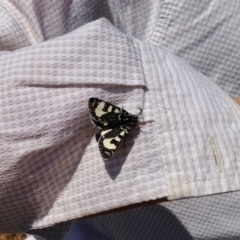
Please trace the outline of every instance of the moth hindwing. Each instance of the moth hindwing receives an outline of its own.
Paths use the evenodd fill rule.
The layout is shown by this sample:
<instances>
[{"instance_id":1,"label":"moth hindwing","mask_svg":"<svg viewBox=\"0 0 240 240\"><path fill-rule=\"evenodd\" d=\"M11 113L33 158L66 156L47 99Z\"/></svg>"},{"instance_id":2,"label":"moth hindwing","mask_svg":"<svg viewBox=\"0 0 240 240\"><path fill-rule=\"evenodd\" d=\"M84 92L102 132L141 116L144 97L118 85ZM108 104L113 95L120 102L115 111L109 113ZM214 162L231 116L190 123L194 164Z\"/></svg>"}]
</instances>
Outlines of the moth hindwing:
<instances>
[{"instance_id":1,"label":"moth hindwing","mask_svg":"<svg viewBox=\"0 0 240 240\"><path fill-rule=\"evenodd\" d=\"M138 127L139 120L137 116L141 114L142 108L138 115L134 115L131 114L122 108L120 108L97 98L90 98L88 104L89 112L91 117L92 123L102 130L94 136L98 143L100 152L102 156L105 160L111 157L111 156L121 142L122 140L126 138L130 129L135 126Z\"/></svg>"}]
</instances>

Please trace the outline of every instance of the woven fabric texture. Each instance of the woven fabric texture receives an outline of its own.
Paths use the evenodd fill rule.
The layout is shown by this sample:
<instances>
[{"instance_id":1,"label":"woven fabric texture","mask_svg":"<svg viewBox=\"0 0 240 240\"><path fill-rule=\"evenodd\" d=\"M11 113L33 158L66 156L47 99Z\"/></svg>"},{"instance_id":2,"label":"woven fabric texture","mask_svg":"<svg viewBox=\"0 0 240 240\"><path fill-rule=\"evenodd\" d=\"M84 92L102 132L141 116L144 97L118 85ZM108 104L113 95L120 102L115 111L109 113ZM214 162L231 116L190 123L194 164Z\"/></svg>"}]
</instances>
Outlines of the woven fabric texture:
<instances>
[{"instance_id":1,"label":"woven fabric texture","mask_svg":"<svg viewBox=\"0 0 240 240\"><path fill-rule=\"evenodd\" d=\"M240 190L240 110L230 97L240 96L239 73L239 17L240 1L230 1L226 8L225 1L129 1L32 1L3 0L0 4L0 147L0 231L4 232L43 228L66 221L66 226L62 225L63 232L67 232L71 220L123 206L166 197L170 200L224 193L220 197L210 196L199 199L214 199L209 206L213 213L218 209L221 214L218 218L222 228L213 234L206 226L200 235L197 218L192 229L188 220L197 212L197 201L193 198L170 202L163 206L171 211L188 230L182 233L197 239L206 238L208 233L212 238L223 237L228 225L224 221L222 215L226 213L221 202L227 203L226 210L239 200L238 192L232 192ZM94 135L98 130L90 121L87 104L90 97L97 97L125 109L133 114L138 114L139 108L143 109L140 126L142 131L133 128L125 142L126 147L120 146L111 160L102 161ZM100 238L115 236L98 229L96 220L86 220L73 223L73 229L81 229L82 239L87 239L88 235L84 235L85 229ZM227 237L237 237L237 224ZM194 209L187 215L185 202ZM203 218L211 211L206 207ZM48 239L61 239L53 234ZM154 228L152 240L159 230ZM114 228L118 225L118 214ZM149 208L149 216L154 212ZM240 210L235 214L240 217ZM79 237L79 230L74 236ZM128 237L132 234L129 228Z\"/></svg>"},{"instance_id":2,"label":"woven fabric texture","mask_svg":"<svg viewBox=\"0 0 240 240\"><path fill-rule=\"evenodd\" d=\"M234 192L231 194L228 193L205 197L184 199L168 202L147 207L136 208L128 211L87 219L79 220L74 223L69 233L65 236L64 240L91 239L123 239L128 240L135 239L144 240L146 239L153 240L157 239L162 240L167 239L176 240L180 239L189 240L214 239L239 239L239 231L240 227L239 218L239 212L237 207L240 196L239 192Z\"/></svg>"}]
</instances>

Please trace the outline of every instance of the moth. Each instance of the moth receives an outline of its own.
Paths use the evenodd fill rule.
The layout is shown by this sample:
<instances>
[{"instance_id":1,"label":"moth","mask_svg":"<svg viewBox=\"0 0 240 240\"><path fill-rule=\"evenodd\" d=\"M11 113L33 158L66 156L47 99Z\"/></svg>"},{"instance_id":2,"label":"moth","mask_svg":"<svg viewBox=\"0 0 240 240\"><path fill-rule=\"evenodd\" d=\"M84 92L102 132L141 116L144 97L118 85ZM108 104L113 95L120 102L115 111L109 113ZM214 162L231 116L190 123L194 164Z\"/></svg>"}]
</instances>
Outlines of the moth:
<instances>
[{"instance_id":1,"label":"moth","mask_svg":"<svg viewBox=\"0 0 240 240\"><path fill-rule=\"evenodd\" d=\"M120 108L97 98L90 98L88 102L88 107L92 123L100 129L100 132L95 134L96 142L97 140L102 159L106 160L111 157L121 142L125 140L131 128L135 127L139 128L138 124L139 122L139 118L138 116L142 113L142 109L140 109L140 113L137 115L133 115L128 112L122 108Z\"/></svg>"}]
</instances>

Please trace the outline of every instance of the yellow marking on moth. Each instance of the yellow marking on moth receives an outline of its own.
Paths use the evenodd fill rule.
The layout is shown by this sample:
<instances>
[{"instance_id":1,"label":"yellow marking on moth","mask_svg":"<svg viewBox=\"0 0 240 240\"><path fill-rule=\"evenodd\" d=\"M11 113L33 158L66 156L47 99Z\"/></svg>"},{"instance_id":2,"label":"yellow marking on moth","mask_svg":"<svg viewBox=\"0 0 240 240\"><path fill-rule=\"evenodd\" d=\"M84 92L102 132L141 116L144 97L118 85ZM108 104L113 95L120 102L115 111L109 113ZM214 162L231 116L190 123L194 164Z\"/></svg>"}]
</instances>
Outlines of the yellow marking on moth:
<instances>
[{"instance_id":1,"label":"yellow marking on moth","mask_svg":"<svg viewBox=\"0 0 240 240\"><path fill-rule=\"evenodd\" d=\"M111 106L109 106L108 109L109 112L111 112L113 107Z\"/></svg>"},{"instance_id":2,"label":"yellow marking on moth","mask_svg":"<svg viewBox=\"0 0 240 240\"><path fill-rule=\"evenodd\" d=\"M95 111L96 115L99 117L103 115L104 114L105 114L107 113L101 110L104 108L105 104L104 102L101 102L97 107Z\"/></svg>"},{"instance_id":3,"label":"yellow marking on moth","mask_svg":"<svg viewBox=\"0 0 240 240\"><path fill-rule=\"evenodd\" d=\"M123 131L119 134L122 136L124 136L125 135L125 131Z\"/></svg>"},{"instance_id":4,"label":"yellow marking on moth","mask_svg":"<svg viewBox=\"0 0 240 240\"><path fill-rule=\"evenodd\" d=\"M108 138L103 140L103 144L105 148L106 147L108 149L115 150L117 146L116 145L111 143L112 139L114 139L118 142L120 142L122 139L117 136L113 138ZM123 131L119 133L121 134L119 135L123 136L125 135L125 131ZM103 131L102 134L103 135L109 131L110 130L105 130L107 131Z\"/></svg>"},{"instance_id":5,"label":"yellow marking on moth","mask_svg":"<svg viewBox=\"0 0 240 240\"><path fill-rule=\"evenodd\" d=\"M119 109L115 109L114 112L115 113L119 113L120 112Z\"/></svg>"},{"instance_id":6,"label":"yellow marking on moth","mask_svg":"<svg viewBox=\"0 0 240 240\"><path fill-rule=\"evenodd\" d=\"M103 136L108 132L112 130L113 129L109 129L101 132L101 136Z\"/></svg>"},{"instance_id":7,"label":"yellow marking on moth","mask_svg":"<svg viewBox=\"0 0 240 240\"><path fill-rule=\"evenodd\" d=\"M111 142L112 138L108 139L104 139L103 143L104 147L107 147L105 148L115 150L116 149L116 145L115 144L111 144Z\"/></svg>"}]
</instances>

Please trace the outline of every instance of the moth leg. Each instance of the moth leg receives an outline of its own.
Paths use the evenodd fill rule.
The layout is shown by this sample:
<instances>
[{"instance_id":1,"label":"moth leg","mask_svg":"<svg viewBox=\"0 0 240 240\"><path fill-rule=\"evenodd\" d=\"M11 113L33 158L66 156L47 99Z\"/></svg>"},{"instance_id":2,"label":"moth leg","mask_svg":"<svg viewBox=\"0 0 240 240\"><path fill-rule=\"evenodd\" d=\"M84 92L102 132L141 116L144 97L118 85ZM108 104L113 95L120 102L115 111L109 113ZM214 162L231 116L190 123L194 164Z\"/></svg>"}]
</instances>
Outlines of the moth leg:
<instances>
[{"instance_id":1,"label":"moth leg","mask_svg":"<svg viewBox=\"0 0 240 240\"><path fill-rule=\"evenodd\" d=\"M123 142L123 146L125 150L125 142L128 135L128 134L124 137Z\"/></svg>"},{"instance_id":2,"label":"moth leg","mask_svg":"<svg viewBox=\"0 0 240 240\"><path fill-rule=\"evenodd\" d=\"M136 127L140 132L144 132L140 129L142 128L138 126L140 125L136 125Z\"/></svg>"},{"instance_id":3,"label":"moth leg","mask_svg":"<svg viewBox=\"0 0 240 240\"><path fill-rule=\"evenodd\" d=\"M125 130L126 135L123 140L123 146L125 150L125 142L128 135L128 131Z\"/></svg>"}]
</instances>

